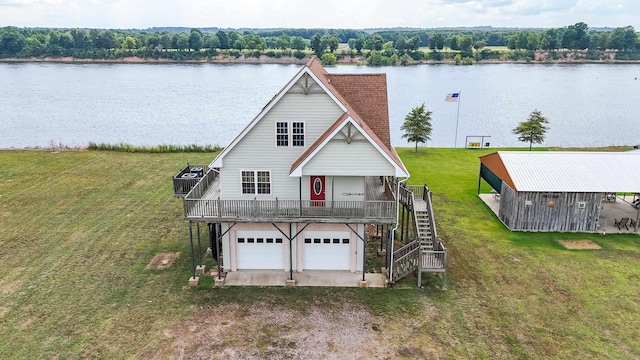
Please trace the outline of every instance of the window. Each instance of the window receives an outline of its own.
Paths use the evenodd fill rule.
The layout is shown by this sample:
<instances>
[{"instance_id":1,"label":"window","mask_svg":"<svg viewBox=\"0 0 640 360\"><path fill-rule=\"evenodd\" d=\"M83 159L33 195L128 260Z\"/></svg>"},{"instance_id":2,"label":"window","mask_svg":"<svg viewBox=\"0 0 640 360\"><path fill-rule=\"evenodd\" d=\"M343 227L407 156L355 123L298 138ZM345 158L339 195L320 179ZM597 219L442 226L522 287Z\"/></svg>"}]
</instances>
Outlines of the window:
<instances>
[{"instance_id":1,"label":"window","mask_svg":"<svg viewBox=\"0 0 640 360\"><path fill-rule=\"evenodd\" d=\"M257 186L258 194L270 194L270 173L267 171L258 171L257 174Z\"/></svg>"},{"instance_id":2,"label":"window","mask_svg":"<svg viewBox=\"0 0 640 360\"><path fill-rule=\"evenodd\" d=\"M293 122L292 125L292 144L294 147L299 146L304 146L304 123L302 122Z\"/></svg>"},{"instance_id":3,"label":"window","mask_svg":"<svg viewBox=\"0 0 640 360\"><path fill-rule=\"evenodd\" d=\"M305 145L304 122L291 122L291 133L289 130L289 122L276 122L276 147L289 147L290 145L296 147L304 147Z\"/></svg>"},{"instance_id":4,"label":"window","mask_svg":"<svg viewBox=\"0 0 640 360\"><path fill-rule=\"evenodd\" d=\"M270 171L241 171L241 184L242 194L271 194L270 183Z\"/></svg>"},{"instance_id":5,"label":"window","mask_svg":"<svg viewBox=\"0 0 640 360\"><path fill-rule=\"evenodd\" d=\"M284 147L288 147L289 145L288 136L289 138L288 127L288 123L286 122L276 122L276 145L279 147L283 146Z\"/></svg>"},{"instance_id":6,"label":"window","mask_svg":"<svg viewBox=\"0 0 640 360\"><path fill-rule=\"evenodd\" d=\"M241 181L242 187L242 193L245 194L254 194L255 192L255 173L252 171L242 171Z\"/></svg>"}]
</instances>

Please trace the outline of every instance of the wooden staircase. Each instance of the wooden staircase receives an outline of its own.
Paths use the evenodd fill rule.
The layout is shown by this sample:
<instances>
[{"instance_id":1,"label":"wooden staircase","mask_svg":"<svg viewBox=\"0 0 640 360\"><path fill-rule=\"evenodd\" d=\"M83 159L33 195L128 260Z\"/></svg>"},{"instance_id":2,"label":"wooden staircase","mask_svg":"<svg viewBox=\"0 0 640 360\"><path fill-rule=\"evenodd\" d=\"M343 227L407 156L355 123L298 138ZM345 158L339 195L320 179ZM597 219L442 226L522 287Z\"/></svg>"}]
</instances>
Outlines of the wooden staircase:
<instances>
[{"instance_id":1,"label":"wooden staircase","mask_svg":"<svg viewBox=\"0 0 640 360\"><path fill-rule=\"evenodd\" d=\"M418 274L418 285L421 286L421 278L422 272L443 273L443 290L445 286L446 250L442 241L438 238L432 208L431 193L425 185L423 186L401 186L399 203L412 213L412 218L414 234L413 240L394 252L394 268L392 281L396 281L417 270Z\"/></svg>"},{"instance_id":2,"label":"wooden staircase","mask_svg":"<svg viewBox=\"0 0 640 360\"><path fill-rule=\"evenodd\" d=\"M417 234L417 239L420 245L420 248L432 250L434 242L433 239L433 234L431 224L430 213L426 210L418 210L414 208L413 214L415 221L415 227Z\"/></svg>"}]
</instances>

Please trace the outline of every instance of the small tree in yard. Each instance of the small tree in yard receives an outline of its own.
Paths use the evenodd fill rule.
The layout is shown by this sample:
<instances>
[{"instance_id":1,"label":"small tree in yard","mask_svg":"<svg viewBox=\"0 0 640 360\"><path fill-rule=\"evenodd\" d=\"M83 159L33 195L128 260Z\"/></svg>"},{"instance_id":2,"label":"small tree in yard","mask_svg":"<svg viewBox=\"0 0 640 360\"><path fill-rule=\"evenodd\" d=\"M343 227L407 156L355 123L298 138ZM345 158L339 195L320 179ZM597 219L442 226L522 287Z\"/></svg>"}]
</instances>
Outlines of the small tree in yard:
<instances>
[{"instance_id":1,"label":"small tree in yard","mask_svg":"<svg viewBox=\"0 0 640 360\"><path fill-rule=\"evenodd\" d=\"M542 114L539 110L534 110L529 116L528 120L521 123L511 131L518 136L518 140L522 142L529 142L530 145L529 150L531 151L533 142L538 144L543 142L547 131L550 129L546 126L549 122Z\"/></svg>"},{"instance_id":2,"label":"small tree in yard","mask_svg":"<svg viewBox=\"0 0 640 360\"><path fill-rule=\"evenodd\" d=\"M432 111L425 111L425 104L424 104L412 109L410 113L405 118L405 120L401 128L405 133L401 136L411 142L415 142L415 151L418 152L418 143L426 143L430 138L432 130L431 117Z\"/></svg>"}]
</instances>

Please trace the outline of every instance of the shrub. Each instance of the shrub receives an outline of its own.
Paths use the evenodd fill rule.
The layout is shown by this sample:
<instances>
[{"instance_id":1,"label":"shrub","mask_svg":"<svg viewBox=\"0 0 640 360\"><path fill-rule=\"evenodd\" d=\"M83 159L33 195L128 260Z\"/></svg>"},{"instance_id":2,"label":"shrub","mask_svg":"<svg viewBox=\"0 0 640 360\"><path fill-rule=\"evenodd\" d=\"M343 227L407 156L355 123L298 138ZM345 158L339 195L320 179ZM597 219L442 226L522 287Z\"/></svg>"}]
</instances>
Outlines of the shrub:
<instances>
[{"instance_id":1,"label":"shrub","mask_svg":"<svg viewBox=\"0 0 640 360\"><path fill-rule=\"evenodd\" d=\"M428 55L429 60L439 61L443 60L443 55L442 53L437 51L432 51L434 52L430 52Z\"/></svg>"},{"instance_id":2,"label":"shrub","mask_svg":"<svg viewBox=\"0 0 640 360\"><path fill-rule=\"evenodd\" d=\"M142 146L136 146L124 143L112 144L90 142L87 149L99 151L112 151L119 152L142 153L201 153L218 152L223 149L217 145L199 145L195 144L187 145L172 145Z\"/></svg>"},{"instance_id":3,"label":"shrub","mask_svg":"<svg viewBox=\"0 0 640 360\"><path fill-rule=\"evenodd\" d=\"M321 56L321 63L324 65L333 65L335 64L337 60L336 56L332 53L326 53Z\"/></svg>"}]
</instances>

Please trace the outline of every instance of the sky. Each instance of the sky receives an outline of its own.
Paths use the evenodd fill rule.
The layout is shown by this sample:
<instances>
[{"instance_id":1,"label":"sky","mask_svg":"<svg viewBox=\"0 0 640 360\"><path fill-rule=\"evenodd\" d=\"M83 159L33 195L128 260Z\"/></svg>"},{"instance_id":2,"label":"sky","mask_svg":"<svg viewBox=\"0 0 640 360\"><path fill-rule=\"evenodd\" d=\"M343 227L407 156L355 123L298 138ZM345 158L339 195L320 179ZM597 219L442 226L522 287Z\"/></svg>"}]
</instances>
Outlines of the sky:
<instances>
[{"instance_id":1,"label":"sky","mask_svg":"<svg viewBox=\"0 0 640 360\"><path fill-rule=\"evenodd\" d=\"M408 27L425 28L490 26L494 27L541 28L562 27L581 22L587 23L589 27L621 27L630 25L640 31L640 5L637 0L273 0L269 1L251 0L8 0L0 0L0 26L36 27L144 29L152 27L178 26L183 27L256 28L347 28L351 29Z\"/></svg>"}]
</instances>

